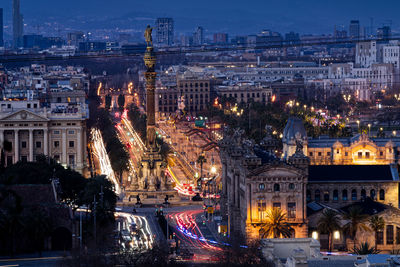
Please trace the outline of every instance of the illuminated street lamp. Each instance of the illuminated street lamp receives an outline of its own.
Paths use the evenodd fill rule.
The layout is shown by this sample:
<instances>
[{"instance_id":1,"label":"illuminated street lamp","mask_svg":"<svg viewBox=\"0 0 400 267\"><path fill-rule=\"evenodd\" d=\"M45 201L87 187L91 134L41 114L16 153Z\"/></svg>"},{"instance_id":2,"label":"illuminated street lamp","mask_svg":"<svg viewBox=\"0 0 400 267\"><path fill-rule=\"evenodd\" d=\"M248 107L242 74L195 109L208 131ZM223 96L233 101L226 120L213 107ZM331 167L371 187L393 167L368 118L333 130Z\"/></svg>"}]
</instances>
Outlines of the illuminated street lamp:
<instances>
[{"instance_id":1,"label":"illuminated street lamp","mask_svg":"<svg viewBox=\"0 0 400 267\"><path fill-rule=\"evenodd\" d=\"M211 173L214 175L217 171L215 166L212 166L211 169Z\"/></svg>"},{"instance_id":2,"label":"illuminated street lamp","mask_svg":"<svg viewBox=\"0 0 400 267\"><path fill-rule=\"evenodd\" d=\"M358 120L356 121L358 125L358 130L359 132L360 125L360 121Z\"/></svg>"},{"instance_id":3,"label":"illuminated street lamp","mask_svg":"<svg viewBox=\"0 0 400 267\"><path fill-rule=\"evenodd\" d=\"M368 136L370 136L371 124L368 124L369 132L368 131Z\"/></svg>"}]
</instances>

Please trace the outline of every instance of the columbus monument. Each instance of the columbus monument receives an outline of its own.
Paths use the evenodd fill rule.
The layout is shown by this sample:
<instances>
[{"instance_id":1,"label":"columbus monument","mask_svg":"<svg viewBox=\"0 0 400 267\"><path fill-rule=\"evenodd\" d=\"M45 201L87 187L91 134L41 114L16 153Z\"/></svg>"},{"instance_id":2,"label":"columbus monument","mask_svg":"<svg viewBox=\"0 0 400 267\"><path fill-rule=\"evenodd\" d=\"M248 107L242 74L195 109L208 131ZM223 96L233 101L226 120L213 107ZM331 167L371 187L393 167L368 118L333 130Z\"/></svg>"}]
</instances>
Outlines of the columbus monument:
<instances>
[{"instance_id":1,"label":"columbus monument","mask_svg":"<svg viewBox=\"0 0 400 267\"><path fill-rule=\"evenodd\" d=\"M155 86L157 73L155 72L156 58L153 46L152 37L152 28L148 25L145 32L145 39L147 46L144 58L146 69L145 75L146 83L146 95L147 133L144 153L143 154L136 173L131 175L132 177L132 182L126 193L125 199L130 202L137 198L139 196L143 203L150 204L161 204L162 200L168 195L171 201L178 201L179 197L177 193L172 187L167 177L166 172L167 163L160 153L160 149L156 140L155 104Z\"/></svg>"}]
</instances>

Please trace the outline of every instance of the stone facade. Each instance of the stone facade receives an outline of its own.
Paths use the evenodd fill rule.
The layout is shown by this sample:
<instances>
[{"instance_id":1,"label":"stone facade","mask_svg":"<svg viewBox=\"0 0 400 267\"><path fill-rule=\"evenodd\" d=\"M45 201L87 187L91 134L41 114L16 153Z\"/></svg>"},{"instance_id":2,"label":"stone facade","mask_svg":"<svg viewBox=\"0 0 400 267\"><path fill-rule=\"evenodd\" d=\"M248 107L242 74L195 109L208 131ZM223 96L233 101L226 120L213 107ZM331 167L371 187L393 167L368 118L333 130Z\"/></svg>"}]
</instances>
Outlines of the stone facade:
<instances>
[{"instance_id":1,"label":"stone facade","mask_svg":"<svg viewBox=\"0 0 400 267\"><path fill-rule=\"evenodd\" d=\"M1 145L9 144L5 149L5 160L6 166L21 160L24 161L35 161L37 156L42 155L52 157L66 167L68 166L77 171L83 173L86 166L86 120L88 117L87 110L80 105L70 106L63 110L52 108L41 107L39 101L4 101L0 103L1 107L0 126L0 135Z\"/></svg>"},{"instance_id":2,"label":"stone facade","mask_svg":"<svg viewBox=\"0 0 400 267\"><path fill-rule=\"evenodd\" d=\"M221 199L221 203L222 214L227 216L228 226L228 231L230 234L240 235L250 238L260 238L259 232L260 227L266 219L266 215L268 210L274 207L279 207L287 214L288 220L294 230L293 237L299 238L308 236L305 208L306 208L305 194L307 179L307 165L288 164L278 160L270 155L270 160L265 159L266 154L260 155L266 151L254 149L254 145L250 141L241 139L241 133L238 129L232 136L225 136L220 145L221 151L222 173L222 181L223 185ZM293 163L304 163L304 161L293 160Z\"/></svg>"}]
</instances>

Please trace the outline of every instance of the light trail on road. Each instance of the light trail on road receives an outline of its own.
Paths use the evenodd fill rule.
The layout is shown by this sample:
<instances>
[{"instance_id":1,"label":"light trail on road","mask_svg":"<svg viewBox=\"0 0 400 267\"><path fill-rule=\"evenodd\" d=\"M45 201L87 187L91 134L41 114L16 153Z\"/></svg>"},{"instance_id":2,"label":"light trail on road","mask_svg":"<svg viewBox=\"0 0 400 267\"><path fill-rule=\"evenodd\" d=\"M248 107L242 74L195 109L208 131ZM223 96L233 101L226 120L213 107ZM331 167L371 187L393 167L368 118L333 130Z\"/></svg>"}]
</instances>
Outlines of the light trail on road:
<instances>
[{"instance_id":1,"label":"light trail on road","mask_svg":"<svg viewBox=\"0 0 400 267\"><path fill-rule=\"evenodd\" d=\"M114 185L115 192L118 196L121 192L121 189L118 181L115 176L113 169L112 169L110 161L104 145L104 143L100 130L93 128L92 127L91 134L91 139L93 142L93 152L94 154L97 158L99 162L100 166L100 170L101 174L106 175L106 176Z\"/></svg>"},{"instance_id":2,"label":"light trail on road","mask_svg":"<svg viewBox=\"0 0 400 267\"><path fill-rule=\"evenodd\" d=\"M134 223L139 231L143 240L139 240L135 243L133 243L134 248L140 248L140 244L142 244L146 249L150 249L153 247L154 243L153 233L151 232L147 218L143 216L130 214L131 213L121 212L116 212L115 216L122 217L128 222L128 226Z\"/></svg>"}]
</instances>

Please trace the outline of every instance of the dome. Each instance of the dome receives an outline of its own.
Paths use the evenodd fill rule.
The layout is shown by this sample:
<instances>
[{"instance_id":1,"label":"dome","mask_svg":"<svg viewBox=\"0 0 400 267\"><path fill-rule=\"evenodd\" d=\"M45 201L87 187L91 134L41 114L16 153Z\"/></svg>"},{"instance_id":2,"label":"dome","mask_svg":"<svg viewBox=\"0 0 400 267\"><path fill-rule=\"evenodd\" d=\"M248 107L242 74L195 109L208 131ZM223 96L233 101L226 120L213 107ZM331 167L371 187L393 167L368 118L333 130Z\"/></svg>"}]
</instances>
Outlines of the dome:
<instances>
[{"instance_id":1,"label":"dome","mask_svg":"<svg viewBox=\"0 0 400 267\"><path fill-rule=\"evenodd\" d=\"M301 119L296 117L290 117L284 129L283 136L282 140L285 141L295 140L297 136L302 139L307 139L307 136L305 128L303 123Z\"/></svg>"}]
</instances>

